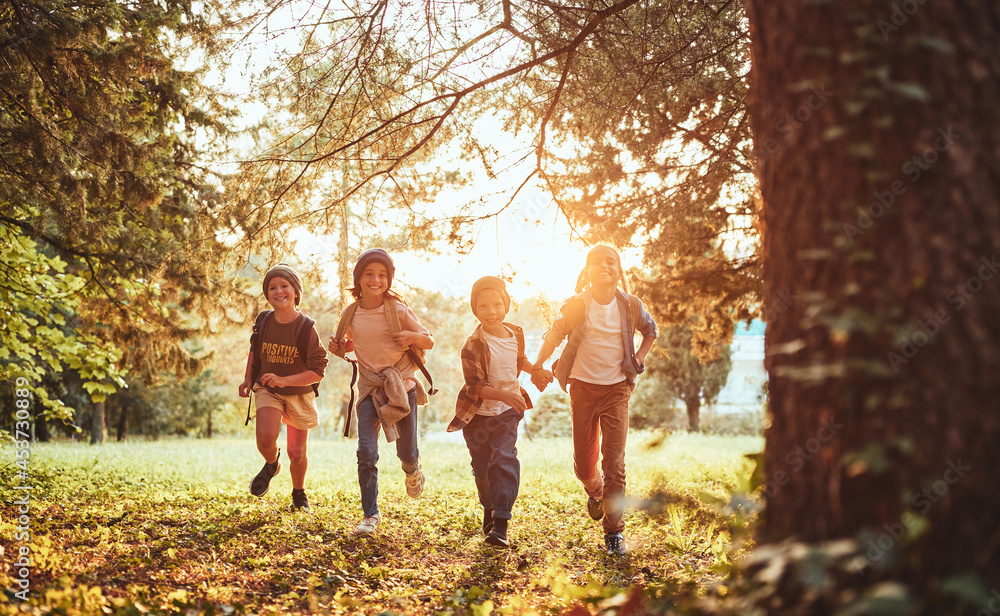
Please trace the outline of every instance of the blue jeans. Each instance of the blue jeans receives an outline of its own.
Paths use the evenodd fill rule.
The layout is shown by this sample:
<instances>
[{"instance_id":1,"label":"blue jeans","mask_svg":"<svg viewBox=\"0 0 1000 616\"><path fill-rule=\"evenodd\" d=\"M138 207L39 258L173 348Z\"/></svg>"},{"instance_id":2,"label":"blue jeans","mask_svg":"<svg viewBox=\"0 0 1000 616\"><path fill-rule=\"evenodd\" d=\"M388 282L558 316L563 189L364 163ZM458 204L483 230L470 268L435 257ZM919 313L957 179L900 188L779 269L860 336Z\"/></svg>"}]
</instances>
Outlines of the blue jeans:
<instances>
[{"instance_id":1,"label":"blue jeans","mask_svg":"<svg viewBox=\"0 0 1000 616\"><path fill-rule=\"evenodd\" d=\"M516 446L518 424L524 414L513 410L508 410L498 416L476 415L462 431L472 459L472 466L479 498L484 509L493 511L493 519L511 519L512 515L511 511L519 490L520 468Z\"/></svg>"},{"instance_id":2,"label":"blue jeans","mask_svg":"<svg viewBox=\"0 0 1000 616\"><path fill-rule=\"evenodd\" d=\"M380 430L380 422L372 397L368 396L358 404L358 447L357 452L359 485L361 492L362 506L365 517L373 517L379 514L378 503L378 437ZM409 473L419 466L419 453L417 443L417 411L415 390L410 390L408 394L410 413L396 424L400 437L395 441L397 457L401 460L403 471Z\"/></svg>"}]
</instances>

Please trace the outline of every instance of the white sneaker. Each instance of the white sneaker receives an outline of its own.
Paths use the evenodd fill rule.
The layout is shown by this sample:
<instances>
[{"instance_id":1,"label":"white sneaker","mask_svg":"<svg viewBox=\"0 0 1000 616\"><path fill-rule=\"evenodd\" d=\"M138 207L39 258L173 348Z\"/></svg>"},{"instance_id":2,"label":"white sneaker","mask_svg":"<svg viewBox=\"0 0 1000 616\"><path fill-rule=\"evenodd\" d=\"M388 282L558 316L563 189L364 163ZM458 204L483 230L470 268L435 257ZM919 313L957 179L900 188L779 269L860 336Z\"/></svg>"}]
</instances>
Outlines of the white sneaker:
<instances>
[{"instance_id":1,"label":"white sneaker","mask_svg":"<svg viewBox=\"0 0 1000 616\"><path fill-rule=\"evenodd\" d=\"M373 517L365 517L356 528L354 532L355 535L369 535L374 533L381 520L380 516L377 515Z\"/></svg>"},{"instance_id":2,"label":"white sneaker","mask_svg":"<svg viewBox=\"0 0 1000 616\"><path fill-rule=\"evenodd\" d=\"M425 478L423 474L420 465L411 473L407 473L405 481L406 490L408 495L413 498L418 498L421 494L423 490L425 482Z\"/></svg>"}]
</instances>

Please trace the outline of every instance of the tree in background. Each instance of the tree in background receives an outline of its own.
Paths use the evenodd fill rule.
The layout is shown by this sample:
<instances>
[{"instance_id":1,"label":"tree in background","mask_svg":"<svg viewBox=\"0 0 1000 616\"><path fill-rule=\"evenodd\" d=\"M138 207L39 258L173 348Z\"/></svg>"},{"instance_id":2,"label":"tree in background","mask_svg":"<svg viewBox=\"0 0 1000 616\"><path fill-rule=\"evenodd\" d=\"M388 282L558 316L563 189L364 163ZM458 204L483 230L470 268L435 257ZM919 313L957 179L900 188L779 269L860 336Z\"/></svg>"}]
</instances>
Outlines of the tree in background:
<instances>
[{"instance_id":1,"label":"tree in background","mask_svg":"<svg viewBox=\"0 0 1000 616\"><path fill-rule=\"evenodd\" d=\"M841 3L753 1L747 2L753 46L751 105L763 203L765 279L769 304L788 294L787 310L775 310L766 331L770 423L763 458L766 504L759 538L772 556L788 557L759 578L781 579L781 600L768 596L768 613L834 613L843 600L855 599L854 613L874 613L873 601L883 598L896 614L984 613L1000 583L1000 532L997 528L1000 425L1000 349L1000 281L1000 168L994 163L1000 136L999 4L983 0L898 3L887 0ZM843 564L843 578L869 587L864 592L824 593L810 583L821 575L812 564ZM858 540L854 566L835 554L839 539ZM808 543L789 552L780 546L794 539Z\"/></svg>"},{"instance_id":2,"label":"tree in background","mask_svg":"<svg viewBox=\"0 0 1000 616\"><path fill-rule=\"evenodd\" d=\"M731 348L727 345L718 344L712 350L716 358L705 361L694 351L692 331L689 323L680 326L672 325L663 326L655 348L646 361L645 372L638 385L635 415L640 410L646 417L639 421L637 426L659 427L653 422L670 420L676 400L682 402L686 410L688 431L700 432L701 408L715 403L721 390L725 386L731 367Z\"/></svg>"},{"instance_id":3,"label":"tree in background","mask_svg":"<svg viewBox=\"0 0 1000 616\"><path fill-rule=\"evenodd\" d=\"M708 354L715 342L731 338L733 321L750 318L759 301L754 168L745 103L748 60L743 10L740 1L627 0L568 4L534 1L515 4L356 2L343 7L310 5L284 0L261 7L245 0L233 0L216 40L215 58L236 61L288 28L299 36L279 53L268 72L252 76L255 101L266 101L280 121L263 135L262 148L244 164L234 216L245 222L248 236L258 238L298 223L337 236L348 206L391 246L429 246L434 239L445 239L454 251L468 248L484 220L498 213L483 206L489 197L509 208L529 183L540 184L584 240L643 246L646 269L639 286L660 323L680 323L691 313L695 352ZM445 204L434 201L444 188L475 184L477 194L471 203ZM517 138L508 152L490 141L503 129Z\"/></svg>"},{"instance_id":4,"label":"tree in background","mask_svg":"<svg viewBox=\"0 0 1000 616\"><path fill-rule=\"evenodd\" d=\"M72 412L41 387L42 378L57 378L66 369L75 370L93 402L100 403L123 383L124 374L147 380L164 373L188 374L198 367L197 361L178 342L207 329L210 317L221 318L219 296L231 290L215 270L226 250L221 240L226 227L220 213L219 185L194 143L225 135L224 112L214 100L199 108L195 101L207 101L194 73L175 68L177 45L206 25L188 2L140 0L133 2L70 3L53 0L11 0L0 9L5 38L0 44L0 243L5 266L0 273L0 300L10 312L1 331L0 379L25 377L52 416L67 419Z\"/></svg>"}]
</instances>

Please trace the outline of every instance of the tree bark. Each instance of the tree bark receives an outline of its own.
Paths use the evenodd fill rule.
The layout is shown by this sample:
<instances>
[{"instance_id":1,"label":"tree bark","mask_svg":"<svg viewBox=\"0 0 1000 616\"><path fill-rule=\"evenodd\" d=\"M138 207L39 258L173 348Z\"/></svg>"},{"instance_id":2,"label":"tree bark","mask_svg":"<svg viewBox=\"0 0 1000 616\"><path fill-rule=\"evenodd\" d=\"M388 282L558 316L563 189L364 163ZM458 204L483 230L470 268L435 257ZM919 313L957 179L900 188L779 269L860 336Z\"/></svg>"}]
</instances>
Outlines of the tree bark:
<instances>
[{"instance_id":1,"label":"tree bark","mask_svg":"<svg viewBox=\"0 0 1000 616\"><path fill-rule=\"evenodd\" d=\"M117 425L116 440L120 442L126 440L128 431L128 403L119 403L119 415Z\"/></svg>"},{"instance_id":2,"label":"tree bark","mask_svg":"<svg viewBox=\"0 0 1000 616\"><path fill-rule=\"evenodd\" d=\"M956 573L975 571L990 589L1000 587L1000 529L997 525L1000 427L1000 167L1000 86L1000 4L985 0L807 2L746 0L752 39L751 110L762 200L765 306L778 302L780 293L793 299L786 310L772 312L766 333L771 418L764 455L766 505L760 539L765 542L794 536L808 541L857 536L860 531L928 527L926 534L914 535L907 576L926 589Z\"/></svg>"},{"instance_id":3,"label":"tree bark","mask_svg":"<svg viewBox=\"0 0 1000 616\"><path fill-rule=\"evenodd\" d=\"M687 396L684 400L686 406L688 421L688 428L689 432L700 432L700 414L701 400L699 395L695 394L694 396Z\"/></svg>"},{"instance_id":4,"label":"tree bark","mask_svg":"<svg viewBox=\"0 0 1000 616\"><path fill-rule=\"evenodd\" d=\"M34 399L34 437L37 442L48 442L51 438L47 420L44 414L45 409L40 400L36 396Z\"/></svg>"},{"instance_id":5,"label":"tree bark","mask_svg":"<svg viewBox=\"0 0 1000 616\"><path fill-rule=\"evenodd\" d=\"M97 402L93 404L91 428L91 436L90 443L95 444L104 443L105 439L105 402Z\"/></svg>"}]
</instances>

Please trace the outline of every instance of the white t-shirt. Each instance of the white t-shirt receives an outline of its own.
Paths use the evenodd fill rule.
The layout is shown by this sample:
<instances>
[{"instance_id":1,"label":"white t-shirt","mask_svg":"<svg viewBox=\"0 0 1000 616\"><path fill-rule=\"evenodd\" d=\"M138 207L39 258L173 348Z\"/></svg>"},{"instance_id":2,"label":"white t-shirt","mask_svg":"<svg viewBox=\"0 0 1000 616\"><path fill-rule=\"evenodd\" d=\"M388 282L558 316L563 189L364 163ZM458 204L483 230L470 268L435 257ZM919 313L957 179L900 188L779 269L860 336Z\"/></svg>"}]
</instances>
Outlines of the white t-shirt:
<instances>
[{"instance_id":1,"label":"white t-shirt","mask_svg":"<svg viewBox=\"0 0 1000 616\"><path fill-rule=\"evenodd\" d=\"M570 374L570 378L598 385L609 385L621 382L626 379L623 366L624 351L620 317L617 301L613 300L608 305L603 305L592 299L588 303L584 336L578 349Z\"/></svg>"},{"instance_id":2,"label":"white t-shirt","mask_svg":"<svg viewBox=\"0 0 1000 616\"><path fill-rule=\"evenodd\" d=\"M481 330L482 338L488 347L490 355L487 378L489 385L494 388L519 395L520 387L517 377L517 339L509 329L505 328L510 335L506 338L499 338ZM498 415L510 409L509 405L499 400L488 400L484 399L476 414L493 416Z\"/></svg>"}]
</instances>

